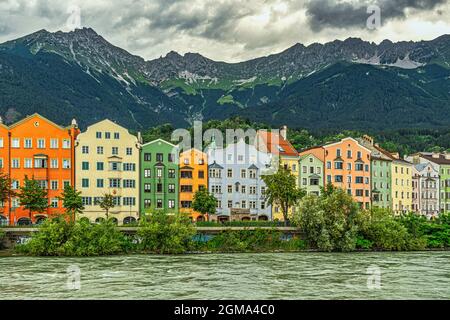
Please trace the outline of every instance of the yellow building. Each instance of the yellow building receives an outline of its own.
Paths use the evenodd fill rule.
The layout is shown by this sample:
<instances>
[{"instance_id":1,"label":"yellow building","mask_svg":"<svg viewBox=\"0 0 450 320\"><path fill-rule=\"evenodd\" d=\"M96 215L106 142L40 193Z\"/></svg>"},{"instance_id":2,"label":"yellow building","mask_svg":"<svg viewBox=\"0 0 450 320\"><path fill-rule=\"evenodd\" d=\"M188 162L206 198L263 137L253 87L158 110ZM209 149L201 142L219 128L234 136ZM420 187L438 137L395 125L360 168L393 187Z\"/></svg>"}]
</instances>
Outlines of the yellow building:
<instances>
[{"instance_id":1,"label":"yellow building","mask_svg":"<svg viewBox=\"0 0 450 320\"><path fill-rule=\"evenodd\" d=\"M392 179L392 207L393 211L397 214L410 212L412 209L412 170L413 166L412 163L406 161L399 158L398 154L391 154L393 160L392 165L392 171L391 175Z\"/></svg>"},{"instance_id":2,"label":"yellow building","mask_svg":"<svg viewBox=\"0 0 450 320\"><path fill-rule=\"evenodd\" d=\"M84 212L77 219L86 218L95 223L106 218L106 213L97 203L106 194L113 194L115 201L115 206L109 210L109 218L120 224L127 224L137 221L139 214L139 169L140 143L137 137L130 134L128 130L109 120L104 120L88 127L86 131L78 135L75 145L76 188L81 194L85 208Z\"/></svg>"},{"instance_id":3,"label":"yellow building","mask_svg":"<svg viewBox=\"0 0 450 320\"><path fill-rule=\"evenodd\" d=\"M287 126L283 126L279 131L275 131L259 130L255 141L258 150L270 153L279 160L279 164L285 168L290 170L295 177L297 186L299 185L299 163L300 157L297 151L287 139ZM282 211L280 206L275 203L272 207L272 218L275 220L283 221L284 219ZM289 214L292 214L293 208L289 208Z\"/></svg>"},{"instance_id":4,"label":"yellow building","mask_svg":"<svg viewBox=\"0 0 450 320\"><path fill-rule=\"evenodd\" d=\"M195 193L201 189L207 189L208 173L208 166L207 155L203 152L196 149L190 149L180 154L179 170L180 174L179 187L180 187L179 194L180 205L179 206L181 213L187 213L193 221L204 221L206 217L192 209L192 204Z\"/></svg>"}]
</instances>

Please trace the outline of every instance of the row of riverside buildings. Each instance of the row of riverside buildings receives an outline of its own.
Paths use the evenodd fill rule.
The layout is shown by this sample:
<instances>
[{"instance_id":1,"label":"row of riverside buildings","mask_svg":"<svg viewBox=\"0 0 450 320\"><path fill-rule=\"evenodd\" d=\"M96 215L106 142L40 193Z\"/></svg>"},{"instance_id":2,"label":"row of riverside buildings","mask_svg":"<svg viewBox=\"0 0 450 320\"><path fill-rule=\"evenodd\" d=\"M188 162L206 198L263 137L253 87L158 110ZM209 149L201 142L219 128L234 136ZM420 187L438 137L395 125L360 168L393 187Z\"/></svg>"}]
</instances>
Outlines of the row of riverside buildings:
<instances>
[{"instance_id":1,"label":"row of riverside buildings","mask_svg":"<svg viewBox=\"0 0 450 320\"><path fill-rule=\"evenodd\" d=\"M320 194L322 187L329 184L345 189L362 208L379 207L392 209L395 213L414 212L431 217L450 210L450 153L418 153L401 159L398 154L391 153L383 149L367 135L359 139L345 138L340 141L297 151L287 139L287 126L278 131L259 130L252 144L247 144L241 139L225 146L217 146L213 140L204 152L193 148L186 151L180 151L179 147L160 138L144 144L140 135L130 134L128 130L109 120L103 120L88 127L84 132L80 131L74 119L69 127L62 127L36 113L7 127L0 119L0 171L10 177L12 189L18 190L23 184L25 177L34 178L47 192L49 208L41 213L34 213L30 219L29 212L22 207L18 198L12 197L0 205L0 225L38 223L50 216L63 213L62 201L58 198L66 185L73 185L81 194L85 210L79 217L95 223L105 218L105 212L98 206L98 200L106 194L114 195L115 206L110 211L110 216L119 224L134 223L143 214L159 210L169 213L186 213L195 221L201 221L207 218L212 221L245 220L283 220L279 206L266 203L265 197L266 186L261 176L273 173L274 163L280 164L291 171L300 187L306 190L308 194ZM192 208L194 193L201 189L208 189L217 199L217 213L206 218Z\"/></svg>"}]
</instances>

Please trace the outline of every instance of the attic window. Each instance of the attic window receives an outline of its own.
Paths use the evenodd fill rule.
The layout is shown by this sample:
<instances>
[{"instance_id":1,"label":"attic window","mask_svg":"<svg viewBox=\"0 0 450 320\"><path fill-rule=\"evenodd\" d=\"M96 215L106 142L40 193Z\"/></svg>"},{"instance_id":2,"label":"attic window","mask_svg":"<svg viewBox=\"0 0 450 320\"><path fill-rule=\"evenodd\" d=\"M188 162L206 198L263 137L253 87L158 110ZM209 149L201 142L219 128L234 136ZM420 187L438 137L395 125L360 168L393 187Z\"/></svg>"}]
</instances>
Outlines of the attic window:
<instances>
[{"instance_id":1,"label":"attic window","mask_svg":"<svg viewBox=\"0 0 450 320\"><path fill-rule=\"evenodd\" d=\"M285 152L284 148L283 148L280 146L278 146L278 150L281 152Z\"/></svg>"}]
</instances>

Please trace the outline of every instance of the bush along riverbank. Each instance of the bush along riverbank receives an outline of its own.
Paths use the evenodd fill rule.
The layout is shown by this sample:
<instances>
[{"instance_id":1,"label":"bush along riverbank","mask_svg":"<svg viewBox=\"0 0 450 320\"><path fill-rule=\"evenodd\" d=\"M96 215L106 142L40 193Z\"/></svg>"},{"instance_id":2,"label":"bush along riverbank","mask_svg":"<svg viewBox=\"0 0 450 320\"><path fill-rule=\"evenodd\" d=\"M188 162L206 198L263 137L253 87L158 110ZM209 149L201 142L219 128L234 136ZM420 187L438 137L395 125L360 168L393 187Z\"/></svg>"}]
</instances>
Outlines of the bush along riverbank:
<instances>
[{"instance_id":1,"label":"bush along riverbank","mask_svg":"<svg viewBox=\"0 0 450 320\"><path fill-rule=\"evenodd\" d=\"M302 237L290 237L274 228L277 223L269 223L263 226L272 228L245 230L227 230L213 236L197 235L195 227L184 215L168 215L163 212L158 212L142 218L137 228L137 233L132 235L124 233L112 222L108 221L97 224L92 224L82 219L74 223L70 219L58 218L45 221L26 244L17 245L15 251L25 255L48 256L90 256L140 253L173 254L211 252L282 252L311 250L328 252L335 251L346 252L360 250L401 251L435 249L450 249L450 214L442 214L437 220L429 221L423 217L412 214L396 216L389 210L385 209L360 210L358 206L344 190L331 188L324 189L321 196L307 196L303 198L298 210L292 217L291 224L302 231ZM212 222L201 225L214 226ZM249 227L258 225L249 223Z\"/></svg>"}]
</instances>

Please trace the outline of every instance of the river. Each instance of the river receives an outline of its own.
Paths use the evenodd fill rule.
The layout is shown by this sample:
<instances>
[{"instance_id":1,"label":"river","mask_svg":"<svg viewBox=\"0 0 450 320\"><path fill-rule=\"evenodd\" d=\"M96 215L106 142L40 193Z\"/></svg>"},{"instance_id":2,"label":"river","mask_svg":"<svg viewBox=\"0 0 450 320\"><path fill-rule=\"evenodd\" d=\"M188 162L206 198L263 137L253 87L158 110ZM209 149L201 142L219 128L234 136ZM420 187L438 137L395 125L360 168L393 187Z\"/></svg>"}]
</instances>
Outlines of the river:
<instances>
[{"instance_id":1,"label":"river","mask_svg":"<svg viewBox=\"0 0 450 320\"><path fill-rule=\"evenodd\" d=\"M145 255L81 258L14 257L0 257L0 299L272 299L450 299L450 252L401 252L397 253L293 253L241 254L208 254L171 256Z\"/></svg>"}]
</instances>

